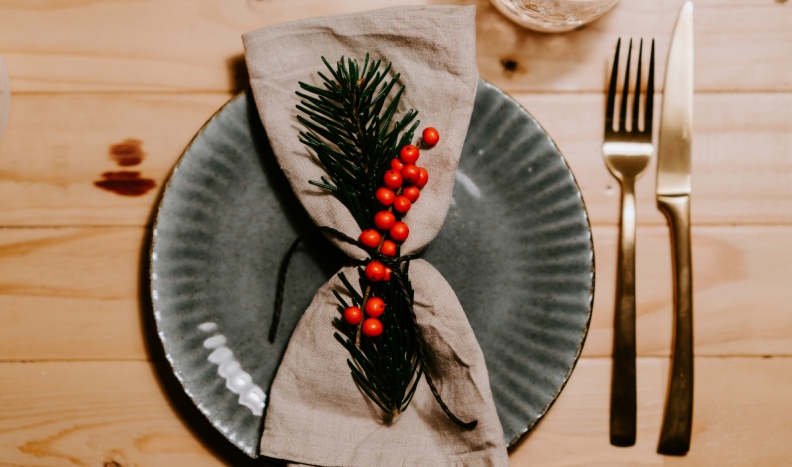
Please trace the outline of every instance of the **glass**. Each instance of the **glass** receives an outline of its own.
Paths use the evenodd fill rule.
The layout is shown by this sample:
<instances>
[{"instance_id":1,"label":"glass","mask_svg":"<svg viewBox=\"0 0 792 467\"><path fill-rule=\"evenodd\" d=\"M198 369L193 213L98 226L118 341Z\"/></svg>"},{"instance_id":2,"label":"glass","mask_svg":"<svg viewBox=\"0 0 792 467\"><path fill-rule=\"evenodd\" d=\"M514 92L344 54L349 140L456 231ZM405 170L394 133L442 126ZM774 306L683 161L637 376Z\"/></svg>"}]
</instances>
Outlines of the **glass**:
<instances>
[{"instance_id":1,"label":"glass","mask_svg":"<svg viewBox=\"0 0 792 467\"><path fill-rule=\"evenodd\" d=\"M534 30L545 32L563 32L577 28L600 17L615 5L619 0L491 0L495 7L510 19L521 25Z\"/></svg>"}]
</instances>

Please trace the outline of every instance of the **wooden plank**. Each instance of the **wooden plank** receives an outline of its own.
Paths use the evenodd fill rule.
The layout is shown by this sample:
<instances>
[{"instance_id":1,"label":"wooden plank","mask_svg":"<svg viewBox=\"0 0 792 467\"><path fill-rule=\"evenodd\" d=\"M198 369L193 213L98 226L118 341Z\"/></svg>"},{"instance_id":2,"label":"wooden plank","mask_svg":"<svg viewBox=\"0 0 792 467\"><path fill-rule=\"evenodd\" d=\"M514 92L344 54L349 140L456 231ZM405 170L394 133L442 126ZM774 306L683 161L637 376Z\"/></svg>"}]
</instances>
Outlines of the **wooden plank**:
<instances>
[{"instance_id":1,"label":"wooden plank","mask_svg":"<svg viewBox=\"0 0 792 467\"><path fill-rule=\"evenodd\" d=\"M154 365L146 362L66 362L62 363L0 363L0 463L5 466L61 466L66 465L116 467L147 466L195 466L250 465L217 433L171 381L166 362ZM226 453L226 462L221 461L217 448ZM157 373L164 375L163 379L158 378Z\"/></svg>"},{"instance_id":2,"label":"wooden plank","mask_svg":"<svg viewBox=\"0 0 792 467\"><path fill-rule=\"evenodd\" d=\"M751 226L747 227L693 227L694 311L695 350L697 355L792 355L792 320L788 307L792 300L792 290L785 284L792 275L792 227ZM636 278L637 314L637 342L639 355L670 355L673 324L673 294L669 229L658 227L639 227L637 234ZM595 228L593 232L595 245L596 277L595 303L590 332L584 348L584 356L611 356L613 318L615 305L618 232L616 228Z\"/></svg>"},{"instance_id":3,"label":"wooden plank","mask_svg":"<svg viewBox=\"0 0 792 467\"><path fill-rule=\"evenodd\" d=\"M106 467L196 465L247 465L228 442L223 442L175 385L171 385L167 365L142 362L0 363L0 457L7 466L102 465ZM694 432L690 454L682 459L655 455L669 366L665 359L642 358L638 363L638 437L636 446L625 450L608 445L608 411L611 362L605 359L582 359L563 393L542 422L511 454L511 465L583 466L600 465L783 465L792 455L792 447L787 441L791 426L788 415L792 407L787 388L792 384L792 359L700 358L696 359L696 374Z\"/></svg>"},{"instance_id":4,"label":"wooden plank","mask_svg":"<svg viewBox=\"0 0 792 467\"><path fill-rule=\"evenodd\" d=\"M138 228L60 228L56 229L0 229L0 356L0 360L147 359L145 338L156 340L153 330L144 331L143 320L148 318L148 307L141 307L140 296L148 303L147 289L139 290L140 264L146 230ZM786 285L792 274L792 249L788 248L792 227L695 227L694 231L695 311L696 351L698 355L792 355L792 318L788 305L792 300L792 289ZM671 271L668 234L666 227L641 227L638 233L638 351L640 355L668 356L671 347L672 307ZM591 329L584 350L585 356L609 356L611 350L617 232L615 227L594 228L597 268L595 302Z\"/></svg>"},{"instance_id":5,"label":"wooden plank","mask_svg":"<svg viewBox=\"0 0 792 467\"><path fill-rule=\"evenodd\" d=\"M139 268L145 231L137 228L60 228L56 229L0 229L0 321L0 360L73 359L146 359L139 287Z\"/></svg>"},{"instance_id":6,"label":"wooden plank","mask_svg":"<svg viewBox=\"0 0 792 467\"><path fill-rule=\"evenodd\" d=\"M511 456L512 465L584 466L769 465L784 465L792 456L792 446L786 441L792 425L787 415L792 408L788 392L792 379L792 359L697 358L695 362L694 416L691 449L686 457L667 457L656 454L668 376L668 360L643 358L638 360L638 406L637 441L635 447L621 448L609 445L610 360L604 359L582 359L568 385L546 417Z\"/></svg>"},{"instance_id":7,"label":"wooden plank","mask_svg":"<svg viewBox=\"0 0 792 467\"><path fill-rule=\"evenodd\" d=\"M210 0L147 0L132 2L114 0L67 2L61 0L7 1L0 2L0 51L7 62L14 92L91 91L209 91L232 91L246 83L240 34L277 23L308 17L351 12L403 4L433 4L435 0L376 0L363 3L351 0L306 0L242 2L217 2ZM605 86L605 69L618 35L657 38L659 78L662 83L666 52L675 17L682 0L643 1L624 0L602 19L578 31L559 35L535 34L514 24L497 12L487 0L458 0L452 3L477 6L478 64L483 77L511 91L601 91ZM792 8L785 1L704 0L696 2L696 87L702 91L776 91L792 89Z\"/></svg>"},{"instance_id":8,"label":"wooden plank","mask_svg":"<svg viewBox=\"0 0 792 467\"><path fill-rule=\"evenodd\" d=\"M149 222L157 192L186 144L206 119L231 96L226 94L100 94L70 95L16 95L9 125L0 147L0 225L145 225ZM792 185L788 177L789 156L792 152L792 93L760 94L698 94L696 102L693 172L693 219L695 224L722 224L745 223L792 224ZM577 176L593 224L614 224L618 223L619 185L607 171L601 156L604 98L603 94L518 94L517 99L538 119L557 143ZM139 197L121 196L94 186L104 172L121 169L109 154L112 147L129 139L138 140L140 149L146 156L140 166L127 168L141 172L141 177L153 180L158 187ZM665 220L655 206L653 164L637 185L639 223L665 225Z\"/></svg>"},{"instance_id":9,"label":"wooden plank","mask_svg":"<svg viewBox=\"0 0 792 467\"><path fill-rule=\"evenodd\" d=\"M88 95L36 95L14 96L9 127L0 146L0 225L144 225L148 223L161 186L181 153L201 126L231 96L227 94L186 95L182 94L92 94ZM94 183L103 180L102 173L123 170L140 171L141 178L153 180L157 187L141 196L122 196L99 188ZM140 165L122 167L114 160L113 147L132 140L131 149L142 159Z\"/></svg>"},{"instance_id":10,"label":"wooden plank","mask_svg":"<svg viewBox=\"0 0 792 467\"><path fill-rule=\"evenodd\" d=\"M792 224L792 184L789 177L789 159L792 152L792 94L699 94L695 96L692 168L692 219L694 224ZM516 97L537 119L556 142L570 165L582 190L587 209L593 224L618 224L620 205L619 182L608 173L601 155L604 121L605 96L596 94L563 95L521 94ZM637 218L639 224L667 224L657 208L655 192L656 161L656 156L636 184ZM656 104L658 115L662 99L658 98Z\"/></svg>"},{"instance_id":11,"label":"wooden plank","mask_svg":"<svg viewBox=\"0 0 792 467\"><path fill-rule=\"evenodd\" d=\"M6 2L0 5L0 30L5 32L0 40L0 49L8 65L13 92L87 91L235 91L248 85L241 34L266 26L306 17L338 14L402 4L395 0L375 0L364 4L350 0L323 1L305 0L254 2L218 2L211 0L148 0L133 2L106 0L95 2L65 2L57 0L31 2Z\"/></svg>"},{"instance_id":12,"label":"wooden plank","mask_svg":"<svg viewBox=\"0 0 792 467\"><path fill-rule=\"evenodd\" d=\"M654 1L624 0L601 19L577 31L563 34L546 34L529 32L503 18L487 1L470 0L466 3L478 5L478 63L482 77L511 92L586 91L601 91L606 89L607 64L612 58L618 37L656 39L658 89L662 88L667 53L674 24L682 1L672 0ZM697 0L695 4L695 87L697 91L779 91L792 89L792 54L777 42L792 39L792 31L788 26L792 20L792 8L782 2L739 0Z\"/></svg>"}]
</instances>

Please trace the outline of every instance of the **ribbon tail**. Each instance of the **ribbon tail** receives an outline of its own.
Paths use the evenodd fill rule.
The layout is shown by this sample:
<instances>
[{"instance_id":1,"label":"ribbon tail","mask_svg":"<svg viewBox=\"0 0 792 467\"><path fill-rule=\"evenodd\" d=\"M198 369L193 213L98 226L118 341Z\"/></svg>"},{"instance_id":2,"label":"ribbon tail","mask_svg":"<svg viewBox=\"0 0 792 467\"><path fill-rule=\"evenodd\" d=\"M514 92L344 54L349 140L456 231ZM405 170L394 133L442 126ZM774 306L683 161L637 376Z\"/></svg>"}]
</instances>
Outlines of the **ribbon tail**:
<instances>
[{"instance_id":1,"label":"ribbon tail","mask_svg":"<svg viewBox=\"0 0 792 467\"><path fill-rule=\"evenodd\" d=\"M312 234L318 231L328 233L343 241L361 248L364 248L362 244L356 240L337 230L326 226L319 226L305 232L296 238L285 255L279 271L273 317L269 331L268 337L269 343L274 343L278 327L282 312L282 308L285 285L288 268L292 257L296 249L303 240Z\"/></svg>"},{"instance_id":2,"label":"ribbon tail","mask_svg":"<svg viewBox=\"0 0 792 467\"><path fill-rule=\"evenodd\" d=\"M425 368L424 374L426 380L435 399L449 419L450 419L456 424L464 429L470 430L476 428L478 421L476 420L466 422L458 418L447 406L435 386L431 377L426 369ZM421 357L421 364L425 367L427 366Z\"/></svg>"},{"instance_id":3,"label":"ribbon tail","mask_svg":"<svg viewBox=\"0 0 792 467\"><path fill-rule=\"evenodd\" d=\"M294 252L304 238L313 233L317 229L311 229L297 237L293 242L283 259L279 272L276 293L273 317L269 331L268 337L269 343L274 343L278 326L282 312L282 306L286 277L289 265Z\"/></svg>"}]
</instances>

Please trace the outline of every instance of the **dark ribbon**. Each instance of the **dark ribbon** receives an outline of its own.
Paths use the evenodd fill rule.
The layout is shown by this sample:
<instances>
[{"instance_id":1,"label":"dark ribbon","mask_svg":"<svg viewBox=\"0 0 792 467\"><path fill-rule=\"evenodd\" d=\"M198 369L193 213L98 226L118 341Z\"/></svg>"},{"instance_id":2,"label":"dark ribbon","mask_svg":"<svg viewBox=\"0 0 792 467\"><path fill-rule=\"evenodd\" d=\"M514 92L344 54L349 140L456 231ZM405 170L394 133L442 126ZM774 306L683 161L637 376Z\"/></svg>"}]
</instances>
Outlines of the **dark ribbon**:
<instances>
[{"instance_id":1,"label":"dark ribbon","mask_svg":"<svg viewBox=\"0 0 792 467\"><path fill-rule=\"evenodd\" d=\"M320 226L303 233L297 237L285 255L279 271L276 294L274 315L269 332L269 339L270 343L274 342L281 315L287 270L294 252L300 243L307 237L317 232L327 233L344 242L358 247L365 251L375 260L390 268L392 276L396 281L400 288L406 304L411 316L417 340L418 357L422 367L425 369L423 373L435 399L447 416L455 423L465 429L474 429L477 425L477 420L466 422L458 418L448 407L443 400L426 368L426 359L424 351L426 344L418 326L413 303L405 283L402 273L402 266L407 262L416 257L415 255L408 255L397 257L390 257L376 251L372 251L367 247L357 240L331 227ZM351 264L362 265L367 264L369 260L353 260Z\"/></svg>"}]
</instances>

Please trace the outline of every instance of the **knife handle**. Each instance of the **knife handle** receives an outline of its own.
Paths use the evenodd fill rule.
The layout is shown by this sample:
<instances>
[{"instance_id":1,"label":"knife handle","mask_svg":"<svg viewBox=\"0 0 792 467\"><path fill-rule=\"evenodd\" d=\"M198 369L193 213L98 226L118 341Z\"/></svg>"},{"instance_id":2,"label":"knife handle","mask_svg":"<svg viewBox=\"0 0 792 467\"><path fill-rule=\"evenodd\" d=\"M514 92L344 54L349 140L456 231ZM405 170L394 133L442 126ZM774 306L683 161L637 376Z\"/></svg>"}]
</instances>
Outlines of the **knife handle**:
<instances>
[{"instance_id":1,"label":"knife handle","mask_svg":"<svg viewBox=\"0 0 792 467\"><path fill-rule=\"evenodd\" d=\"M658 454L683 455L687 453L690 446L693 405L693 341L692 274L690 225L690 195L682 196L658 196L658 205L667 217L671 232L673 256L674 284L674 326L673 351L670 380L666 404L665 415L658 447Z\"/></svg>"},{"instance_id":2,"label":"knife handle","mask_svg":"<svg viewBox=\"0 0 792 467\"><path fill-rule=\"evenodd\" d=\"M636 416L637 408L636 385L636 320L635 269L636 209L634 190L634 179L625 177L622 181L622 206L618 263L617 294L614 324L613 360L610 412L610 443L615 446L633 446L636 441Z\"/></svg>"}]
</instances>

